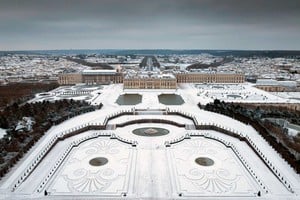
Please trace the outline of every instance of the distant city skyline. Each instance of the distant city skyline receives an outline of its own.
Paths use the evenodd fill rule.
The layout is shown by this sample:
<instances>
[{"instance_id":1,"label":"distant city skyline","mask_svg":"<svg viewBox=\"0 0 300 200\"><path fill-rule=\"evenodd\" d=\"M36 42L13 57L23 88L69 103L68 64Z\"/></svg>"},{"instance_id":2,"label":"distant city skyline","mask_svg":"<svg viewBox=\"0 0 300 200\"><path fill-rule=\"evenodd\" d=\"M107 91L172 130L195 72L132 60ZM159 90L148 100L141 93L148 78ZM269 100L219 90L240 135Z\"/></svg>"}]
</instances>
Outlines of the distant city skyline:
<instances>
[{"instance_id":1,"label":"distant city skyline","mask_svg":"<svg viewBox=\"0 0 300 200\"><path fill-rule=\"evenodd\" d=\"M44 0L0 0L0 51L11 50L41 50L64 49L216 49L267 50L300 50L300 0L254 0L250 1L230 0L154 0L150 1L142 0L56 0L49 1Z\"/></svg>"}]
</instances>

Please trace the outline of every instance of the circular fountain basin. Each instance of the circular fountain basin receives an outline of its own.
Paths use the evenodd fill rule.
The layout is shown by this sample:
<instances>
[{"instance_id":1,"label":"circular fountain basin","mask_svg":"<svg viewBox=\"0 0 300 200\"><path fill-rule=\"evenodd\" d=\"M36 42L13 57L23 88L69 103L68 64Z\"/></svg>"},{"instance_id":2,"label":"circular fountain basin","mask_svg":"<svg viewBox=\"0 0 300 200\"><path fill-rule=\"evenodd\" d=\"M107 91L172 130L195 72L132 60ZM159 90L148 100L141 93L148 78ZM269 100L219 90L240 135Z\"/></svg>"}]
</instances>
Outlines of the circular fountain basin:
<instances>
[{"instance_id":1,"label":"circular fountain basin","mask_svg":"<svg viewBox=\"0 0 300 200\"><path fill-rule=\"evenodd\" d=\"M97 157L92 159L89 161L89 163L90 165L98 167L96 166L102 166L108 163L108 159L104 157Z\"/></svg>"},{"instance_id":2,"label":"circular fountain basin","mask_svg":"<svg viewBox=\"0 0 300 200\"><path fill-rule=\"evenodd\" d=\"M169 132L169 130L163 128L153 127L145 127L143 128L138 128L132 131L133 134L140 136L149 136L147 137L160 136L167 135Z\"/></svg>"},{"instance_id":3,"label":"circular fountain basin","mask_svg":"<svg viewBox=\"0 0 300 200\"><path fill-rule=\"evenodd\" d=\"M206 157L199 157L195 159L195 161L198 165L203 166L210 166L214 165L214 161L210 158Z\"/></svg>"}]
</instances>

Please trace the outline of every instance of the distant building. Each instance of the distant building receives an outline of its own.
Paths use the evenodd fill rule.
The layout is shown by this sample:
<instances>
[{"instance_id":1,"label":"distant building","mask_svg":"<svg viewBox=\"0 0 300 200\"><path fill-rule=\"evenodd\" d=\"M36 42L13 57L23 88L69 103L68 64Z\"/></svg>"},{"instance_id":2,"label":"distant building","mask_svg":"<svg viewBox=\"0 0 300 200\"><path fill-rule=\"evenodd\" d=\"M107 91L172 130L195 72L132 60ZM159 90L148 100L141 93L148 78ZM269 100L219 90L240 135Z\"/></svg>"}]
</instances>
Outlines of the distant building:
<instances>
[{"instance_id":1,"label":"distant building","mask_svg":"<svg viewBox=\"0 0 300 200\"><path fill-rule=\"evenodd\" d=\"M179 72L181 73L176 73L177 83L243 83L245 82L245 78L244 74L228 73L205 72Z\"/></svg>"},{"instance_id":2,"label":"distant building","mask_svg":"<svg viewBox=\"0 0 300 200\"><path fill-rule=\"evenodd\" d=\"M297 86L297 82L295 81L279 81L271 79L258 79L256 83L256 88L269 92L279 92L290 91L296 88Z\"/></svg>"}]
</instances>

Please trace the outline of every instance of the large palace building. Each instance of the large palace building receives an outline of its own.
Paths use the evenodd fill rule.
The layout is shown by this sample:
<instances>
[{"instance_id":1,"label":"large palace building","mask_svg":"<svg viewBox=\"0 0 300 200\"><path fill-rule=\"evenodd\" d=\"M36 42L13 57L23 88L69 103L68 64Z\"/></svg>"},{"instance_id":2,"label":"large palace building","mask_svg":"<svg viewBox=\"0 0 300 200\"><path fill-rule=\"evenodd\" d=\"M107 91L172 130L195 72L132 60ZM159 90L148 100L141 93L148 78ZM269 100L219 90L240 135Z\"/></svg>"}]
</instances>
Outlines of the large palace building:
<instances>
[{"instance_id":1,"label":"large palace building","mask_svg":"<svg viewBox=\"0 0 300 200\"><path fill-rule=\"evenodd\" d=\"M228 73L210 73L192 72L189 72L185 73L178 73L176 74L177 82L180 83L242 83L245 81L245 77L244 74Z\"/></svg>"},{"instance_id":2,"label":"large palace building","mask_svg":"<svg viewBox=\"0 0 300 200\"><path fill-rule=\"evenodd\" d=\"M123 83L124 89L176 89L177 87L177 81L176 77L172 74L165 74L161 75L149 75L131 76L127 76L124 78Z\"/></svg>"},{"instance_id":3,"label":"large palace building","mask_svg":"<svg viewBox=\"0 0 300 200\"><path fill-rule=\"evenodd\" d=\"M89 84L87 85L99 84L103 84L118 83L122 83L123 81L123 75L115 70L84 70L82 73L82 83Z\"/></svg>"},{"instance_id":4,"label":"large palace building","mask_svg":"<svg viewBox=\"0 0 300 200\"><path fill-rule=\"evenodd\" d=\"M115 70L84 70L80 73L64 74L59 75L58 83L61 85L72 85L82 83L84 83L88 85L102 84L119 83L123 83L123 75Z\"/></svg>"},{"instance_id":5,"label":"large palace building","mask_svg":"<svg viewBox=\"0 0 300 200\"><path fill-rule=\"evenodd\" d=\"M182 72L171 74L157 74L153 75L146 74L129 76L115 70L85 70L80 73L74 74L60 74L58 82L62 85L71 85L75 84L84 83L88 85L101 84L119 83L123 83L125 89L174 89L177 87L177 83L242 83L246 80L244 74L228 73L206 72Z\"/></svg>"}]
</instances>

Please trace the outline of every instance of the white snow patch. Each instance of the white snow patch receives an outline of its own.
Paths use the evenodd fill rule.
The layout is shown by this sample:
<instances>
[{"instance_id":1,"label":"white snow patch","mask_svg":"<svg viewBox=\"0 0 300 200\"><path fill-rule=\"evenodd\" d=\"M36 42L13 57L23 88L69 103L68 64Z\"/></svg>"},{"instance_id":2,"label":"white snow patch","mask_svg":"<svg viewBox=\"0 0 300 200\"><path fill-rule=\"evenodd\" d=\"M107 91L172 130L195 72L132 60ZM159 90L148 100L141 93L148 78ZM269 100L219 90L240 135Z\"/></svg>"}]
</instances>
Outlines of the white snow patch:
<instances>
[{"instance_id":1,"label":"white snow patch","mask_svg":"<svg viewBox=\"0 0 300 200\"><path fill-rule=\"evenodd\" d=\"M6 129L4 129L0 128L0 139L4 137L5 134L6 136Z\"/></svg>"}]
</instances>

